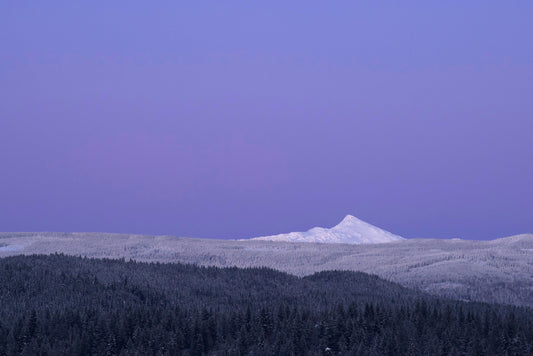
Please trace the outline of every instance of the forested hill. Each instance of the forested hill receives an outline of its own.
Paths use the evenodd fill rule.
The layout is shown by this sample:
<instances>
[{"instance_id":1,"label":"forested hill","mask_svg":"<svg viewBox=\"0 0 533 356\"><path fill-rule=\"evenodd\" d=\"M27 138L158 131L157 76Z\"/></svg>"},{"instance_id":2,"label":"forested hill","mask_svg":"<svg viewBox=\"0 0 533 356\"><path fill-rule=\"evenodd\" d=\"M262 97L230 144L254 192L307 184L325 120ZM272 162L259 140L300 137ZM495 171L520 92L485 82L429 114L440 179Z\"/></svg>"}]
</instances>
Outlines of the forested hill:
<instances>
[{"instance_id":1,"label":"forested hill","mask_svg":"<svg viewBox=\"0 0 533 356\"><path fill-rule=\"evenodd\" d=\"M227 267L268 267L300 276L309 275L319 271L336 270L348 270L366 272L400 284L406 287L420 290L437 296L455 299L527 306L533 307L533 253L533 234L522 235L489 241L410 239L390 243L357 245L349 244L329 244L261 241L255 240L242 241L119 234L95 233L0 233L0 257L19 255L62 253L70 255L100 258L123 258L146 262L177 262L208 266Z\"/></svg>"},{"instance_id":2,"label":"forested hill","mask_svg":"<svg viewBox=\"0 0 533 356\"><path fill-rule=\"evenodd\" d=\"M393 355L412 354L527 354L533 352L533 310L526 308L443 300L420 293L363 273L349 272L323 272L302 278L265 268L246 269L205 267L177 264L154 264L51 255L47 256L19 256L0 259L0 355L33 354L62 355L112 354L183 355L306 354L316 355L329 354Z\"/></svg>"}]
</instances>

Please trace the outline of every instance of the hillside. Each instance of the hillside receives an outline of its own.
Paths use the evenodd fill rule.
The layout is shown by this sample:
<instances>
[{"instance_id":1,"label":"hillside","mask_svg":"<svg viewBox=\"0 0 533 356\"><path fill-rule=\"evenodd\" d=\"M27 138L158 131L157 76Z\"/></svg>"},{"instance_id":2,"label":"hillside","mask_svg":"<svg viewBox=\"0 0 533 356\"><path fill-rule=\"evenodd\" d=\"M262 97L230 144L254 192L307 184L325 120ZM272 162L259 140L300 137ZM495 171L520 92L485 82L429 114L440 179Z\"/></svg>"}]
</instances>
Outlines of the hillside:
<instances>
[{"instance_id":1,"label":"hillside","mask_svg":"<svg viewBox=\"0 0 533 356\"><path fill-rule=\"evenodd\" d=\"M299 243L262 241L239 241L117 234L87 233L0 233L0 257L21 254L45 254L57 252L81 256L135 259L141 261L180 262L223 267L232 266L242 267L265 266L302 276L325 270L347 270L367 272L401 284L437 295L461 299L533 306L533 235L521 235L489 241L410 239L389 243L368 245Z\"/></svg>"},{"instance_id":2,"label":"hillside","mask_svg":"<svg viewBox=\"0 0 533 356\"><path fill-rule=\"evenodd\" d=\"M362 273L329 271L301 278L269 269L206 268L179 264L151 264L110 260L86 259L57 255L46 256L19 256L0 259L0 355L35 354L62 355L111 354L195 355L212 354L310 355L337 354L371 355L446 354L527 354L533 350L533 314L532 309L441 300Z\"/></svg>"}]
</instances>

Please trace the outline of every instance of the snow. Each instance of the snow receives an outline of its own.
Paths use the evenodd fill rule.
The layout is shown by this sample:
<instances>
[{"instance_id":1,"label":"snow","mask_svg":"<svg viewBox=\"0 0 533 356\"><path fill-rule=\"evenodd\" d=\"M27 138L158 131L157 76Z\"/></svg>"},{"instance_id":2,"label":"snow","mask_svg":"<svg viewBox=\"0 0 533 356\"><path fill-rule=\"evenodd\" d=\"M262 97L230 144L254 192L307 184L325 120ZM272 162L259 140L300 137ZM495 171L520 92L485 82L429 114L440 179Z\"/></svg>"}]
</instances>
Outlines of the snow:
<instances>
[{"instance_id":1,"label":"snow","mask_svg":"<svg viewBox=\"0 0 533 356\"><path fill-rule=\"evenodd\" d=\"M301 242L328 243L365 244L384 243L403 240L401 236L395 235L361 220L348 214L339 224L331 228L316 227L304 232L294 232L283 234L268 236L257 237L249 240Z\"/></svg>"},{"instance_id":2,"label":"snow","mask_svg":"<svg viewBox=\"0 0 533 356\"><path fill-rule=\"evenodd\" d=\"M340 244L336 243L326 244L317 243L250 240L243 241L162 236L99 233L68 233L46 232L0 233L0 258L14 255L49 254L57 253L94 258L123 258L137 261L171 263L188 263L206 266L231 267L268 267L300 276L306 276L319 271L336 270L360 271L377 275L410 288L415 288L449 298L466 299L497 303L533 306L533 233L486 241L435 239L404 239L393 243ZM357 220L350 218L336 230L341 230L351 225L357 225ZM15 251L13 246L22 247Z\"/></svg>"},{"instance_id":3,"label":"snow","mask_svg":"<svg viewBox=\"0 0 533 356\"><path fill-rule=\"evenodd\" d=\"M4 246L0 246L0 252L7 251L16 251L20 250L25 246L21 245L8 245Z\"/></svg>"}]
</instances>

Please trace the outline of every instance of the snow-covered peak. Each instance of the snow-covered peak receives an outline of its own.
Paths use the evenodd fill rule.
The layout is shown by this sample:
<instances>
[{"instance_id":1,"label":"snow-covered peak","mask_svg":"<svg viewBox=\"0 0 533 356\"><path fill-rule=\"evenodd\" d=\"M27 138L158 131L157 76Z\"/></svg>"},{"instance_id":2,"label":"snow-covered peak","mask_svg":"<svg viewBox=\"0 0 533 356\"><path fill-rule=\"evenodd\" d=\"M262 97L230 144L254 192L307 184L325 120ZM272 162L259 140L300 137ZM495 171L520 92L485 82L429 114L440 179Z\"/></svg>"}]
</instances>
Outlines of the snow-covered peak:
<instances>
[{"instance_id":1,"label":"snow-covered peak","mask_svg":"<svg viewBox=\"0 0 533 356\"><path fill-rule=\"evenodd\" d=\"M355 224L359 224L361 223L369 225L363 221L351 215L346 215L342 221L334 227L343 227L354 226Z\"/></svg>"},{"instance_id":2,"label":"snow-covered peak","mask_svg":"<svg viewBox=\"0 0 533 356\"><path fill-rule=\"evenodd\" d=\"M357 223L363 221L361 220L360 220L354 216L347 214L337 226L345 225L349 225Z\"/></svg>"},{"instance_id":3,"label":"snow-covered peak","mask_svg":"<svg viewBox=\"0 0 533 356\"><path fill-rule=\"evenodd\" d=\"M326 228L316 227L304 232L294 232L283 234L253 238L252 240L287 241L298 242L338 243L361 244L383 243L402 240L403 238L365 222L351 215L347 215L339 224L331 228Z\"/></svg>"}]
</instances>

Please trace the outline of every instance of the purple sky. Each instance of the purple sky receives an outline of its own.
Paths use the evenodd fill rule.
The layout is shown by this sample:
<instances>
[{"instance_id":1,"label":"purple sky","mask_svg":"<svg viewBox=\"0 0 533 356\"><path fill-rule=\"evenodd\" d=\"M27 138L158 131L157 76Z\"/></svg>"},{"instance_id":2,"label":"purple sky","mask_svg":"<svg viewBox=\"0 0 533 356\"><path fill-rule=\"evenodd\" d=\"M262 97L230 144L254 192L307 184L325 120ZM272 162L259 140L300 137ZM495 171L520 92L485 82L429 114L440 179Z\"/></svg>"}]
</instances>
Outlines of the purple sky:
<instances>
[{"instance_id":1,"label":"purple sky","mask_svg":"<svg viewBox=\"0 0 533 356\"><path fill-rule=\"evenodd\" d=\"M335 225L348 213L405 237L490 239L533 230L533 1L470 2L458 1L434 2L346 2L228 1L154 2L1 1L0 10L0 231L99 231L230 238L247 237Z\"/></svg>"}]
</instances>

